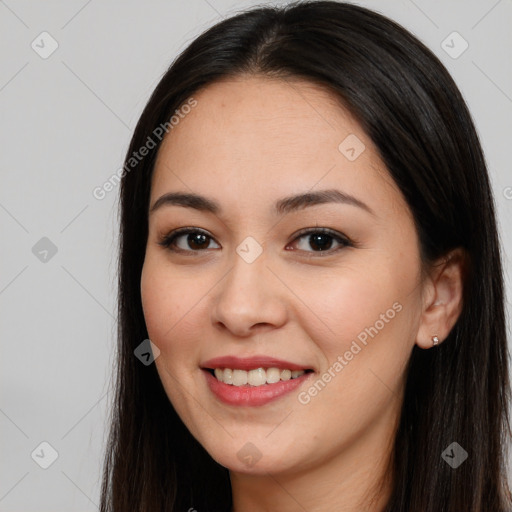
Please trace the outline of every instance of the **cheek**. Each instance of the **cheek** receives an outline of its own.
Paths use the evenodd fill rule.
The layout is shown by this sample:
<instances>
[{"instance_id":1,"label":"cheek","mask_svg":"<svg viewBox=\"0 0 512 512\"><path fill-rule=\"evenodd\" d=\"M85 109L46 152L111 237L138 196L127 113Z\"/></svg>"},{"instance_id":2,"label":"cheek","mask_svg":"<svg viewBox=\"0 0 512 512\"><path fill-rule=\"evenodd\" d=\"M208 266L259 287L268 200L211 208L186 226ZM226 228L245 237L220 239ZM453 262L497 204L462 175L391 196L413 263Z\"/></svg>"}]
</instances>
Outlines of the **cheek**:
<instances>
[{"instance_id":1,"label":"cheek","mask_svg":"<svg viewBox=\"0 0 512 512\"><path fill-rule=\"evenodd\" d=\"M302 315L302 327L322 352L324 360L323 372L330 370L337 377L329 387L333 395L329 397L335 402L349 400L354 408L365 397L370 400L372 394L377 401L385 398L386 390L379 379L393 387L397 387L413 346L420 302L418 291L415 284L419 267L413 250L406 258L403 254L367 252L354 253L354 258L337 268L315 273L295 280L300 286L297 293L315 314ZM350 390L350 394L334 392L341 389Z\"/></svg>"},{"instance_id":2,"label":"cheek","mask_svg":"<svg viewBox=\"0 0 512 512\"><path fill-rule=\"evenodd\" d=\"M353 340L361 334L360 338L364 338L365 328L372 326L377 322L379 327L384 331L380 315L384 314L386 320L390 317L394 318L396 312L393 308L393 304L400 300L401 293L392 275L385 269L374 264L370 268L362 265L327 270L326 272L316 272L309 280L307 276L297 280L301 287L297 289L297 296L305 298L305 302L327 329L327 336L323 335L319 339L311 333L313 339L322 346L323 351L331 356L344 352Z\"/></svg>"},{"instance_id":3,"label":"cheek","mask_svg":"<svg viewBox=\"0 0 512 512\"><path fill-rule=\"evenodd\" d=\"M174 351L178 344L187 345L181 341L187 338L184 332L190 324L190 319L199 305L200 291L197 286L190 286L189 282L181 283L177 276L162 264L156 262L155 258L147 257L142 270L141 281L141 298L144 315L149 337L159 348L164 353Z\"/></svg>"},{"instance_id":4,"label":"cheek","mask_svg":"<svg viewBox=\"0 0 512 512\"><path fill-rule=\"evenodd\" d=\"M156 368L169 399L182 418L187 418L191 415L188 409L189 398L185 390L192 389L195 384L189 368L196 366L199 357L197 344L190 342L198 323L193 321L201 302L198 287L190 286L190 282L184 282L162 262L152 255L148 254L144 263L141 278L141 297L143 310L149 339L160 349L160 355L155 361Z\"/></svg>"},{"instance_id":5,"label":"cheek","mask_svg":"<svg viewBox=\"0 0 512 512\"><path fill-rule=\"evenodd\" d=\"M157 358L157 367L165 364L164 368L173 374L180 375L180 379L189 379L191 375L190 370L197 370L201 355L201 347L211 331L211 306L208 297L219 280L219 276L206 267L201 272L197 267L186 269L173 267L159 254L148 251L142 271L141 280L141 296L144 315L149 338L160 350L163 357Z\"/></svg>"},{"instance_id":6,"label":"cheek","mask_svg":"<svg viewBox=\"0 0 512 512\"><path fill-rule=\"evenodd\" d=\"M412 348L411 337L414 326L410 319L415 307L408 290L397 276L383 271L382 267L375 265L362 271L354 268L335 279L332 275L315 281L315 287L308 287L304 281L302 293L308 288L308 304L329 327L327 334L314 329L313 322L303 326L324 355L324 364L317 378L325 383L314 381L297 399L309 409L308 417L326 417L325 406L329 404L332 422L345 425L347 435L351 435L388 411L395 395L390 390L399 390L402 376ZM336 432L329 431L334 436L332 442L336 443ZM350 410L350 418L346 417Z\"/></svg>"}]
</instances>

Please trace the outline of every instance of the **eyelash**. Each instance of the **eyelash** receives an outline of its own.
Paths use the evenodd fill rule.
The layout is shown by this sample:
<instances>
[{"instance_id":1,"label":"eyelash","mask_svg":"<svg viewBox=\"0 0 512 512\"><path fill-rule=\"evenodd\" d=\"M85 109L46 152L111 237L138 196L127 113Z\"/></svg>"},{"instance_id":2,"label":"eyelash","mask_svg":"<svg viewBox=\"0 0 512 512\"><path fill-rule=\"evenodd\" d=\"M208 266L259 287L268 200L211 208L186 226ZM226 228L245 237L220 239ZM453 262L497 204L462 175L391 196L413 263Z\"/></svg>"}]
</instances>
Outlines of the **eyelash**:
<instances>
[{"instance_id":1,"label":"eyelash","mask_svg":"<svg viewBox=\"0 0 512 512\"><path fill-rule=\"evenodd\" d=\"M346 247L355 247L355 243L350 240L346 237L335 231L328 228L305 228L297 233L291 243L308 235L318 234L327 235L331 237L341 245L334 249L330 249L323 251L302 251L308 253L312 253L316 256L324 256L331 255ZM180 228L162 237L158 244L163 247L172 252L192 255L196 255L209 249L191 250L186 250L172 247L176 240L181 236L193 233L205 235L209 240L214 240L206 231L198 228L186 227Z\"/></svg>"}]
</instances>

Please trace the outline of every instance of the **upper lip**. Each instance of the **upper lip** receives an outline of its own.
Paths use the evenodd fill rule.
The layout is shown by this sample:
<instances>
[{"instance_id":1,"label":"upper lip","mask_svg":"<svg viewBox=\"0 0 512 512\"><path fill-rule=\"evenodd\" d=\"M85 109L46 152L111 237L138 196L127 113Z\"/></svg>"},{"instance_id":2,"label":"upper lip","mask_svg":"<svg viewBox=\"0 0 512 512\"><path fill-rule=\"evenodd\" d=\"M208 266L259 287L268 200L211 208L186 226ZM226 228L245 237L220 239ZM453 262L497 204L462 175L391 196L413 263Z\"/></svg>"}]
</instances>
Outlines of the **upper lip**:
<instances>
[{"instance_id":1,"label":"upper lip","mask_svg":"<svg viewBox=\"0 0 512 512\"><path fill-rule=\"evenodd\" d=\"M253 369L262 368L274 368L294 370L304 370L311 369L311 367L267 356L260 355L244 358L229 355L218 357L208 360L201 364L201 367L211 369L221 368L240 369L248 371Z\"/></svg>"}]
</instances>

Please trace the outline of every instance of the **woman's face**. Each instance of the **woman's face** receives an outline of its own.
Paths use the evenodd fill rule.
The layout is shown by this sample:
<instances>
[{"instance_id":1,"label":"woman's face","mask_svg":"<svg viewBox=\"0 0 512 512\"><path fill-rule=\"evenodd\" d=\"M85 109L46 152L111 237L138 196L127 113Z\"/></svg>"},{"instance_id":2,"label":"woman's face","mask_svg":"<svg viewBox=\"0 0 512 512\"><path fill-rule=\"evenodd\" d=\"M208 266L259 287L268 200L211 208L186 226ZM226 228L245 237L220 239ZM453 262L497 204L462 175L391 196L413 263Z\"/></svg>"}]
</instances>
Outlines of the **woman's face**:
<instances>
[{"instance_id":1,"label":"woman's face","mask_svg":"<svg viewBox=\"0 0 512 512\"><path fill-rule=\"evenodd\" d=\"M324 90L308 82L284 82L255 76L214 83L193 96L198 103L173 127L160 149L152 181L150 208L165 194L194 194L208 200L163 200L149 215L149 232L141 282L142 301L149 337L161 352L155 363L167 395L190 432L219 463L235 472L285 474L343 460L361 461L361 456L378 457L386 454L400 408L404 371L416 338L421 315L420 263L418 241L410 211L361 126ZM178 235L167 248L159 243L172 232L187 227L195 233ZM220 382L205 367L225 369L220 377L228 382ZM287 369L311 369L295 380ZM209 362L226 356L244 359Z\"/></svg>"}]
</instances>

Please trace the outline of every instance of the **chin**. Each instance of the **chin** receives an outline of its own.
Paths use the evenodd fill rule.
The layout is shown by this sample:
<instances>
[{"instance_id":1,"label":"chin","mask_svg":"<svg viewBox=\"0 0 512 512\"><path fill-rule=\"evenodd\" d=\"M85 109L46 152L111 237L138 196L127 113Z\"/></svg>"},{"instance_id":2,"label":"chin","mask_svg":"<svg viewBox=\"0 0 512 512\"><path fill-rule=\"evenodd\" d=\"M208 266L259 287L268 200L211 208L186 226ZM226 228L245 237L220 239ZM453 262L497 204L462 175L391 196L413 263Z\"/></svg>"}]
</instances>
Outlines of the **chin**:
<instances>
[{"instance_id":1,"label":"chin","mask_svg":"<svg viewBox=\"0 0 512 512\"><path fill-rule=\"evenodd\" d=\"M213 459L218 463L233 472L246 474L261 475L288 472L299 466L300 462L297 458L296 452L294 459L290 459L290 455L285 449L283 452L276 450L277 447L267 443L266 447L262 447L257 440L255 442L245 441L238 441L234 439L228 444L224 446L220 446L212 440L211 450L207 443L203 445Z\"/></svg>"}]
</instances>

